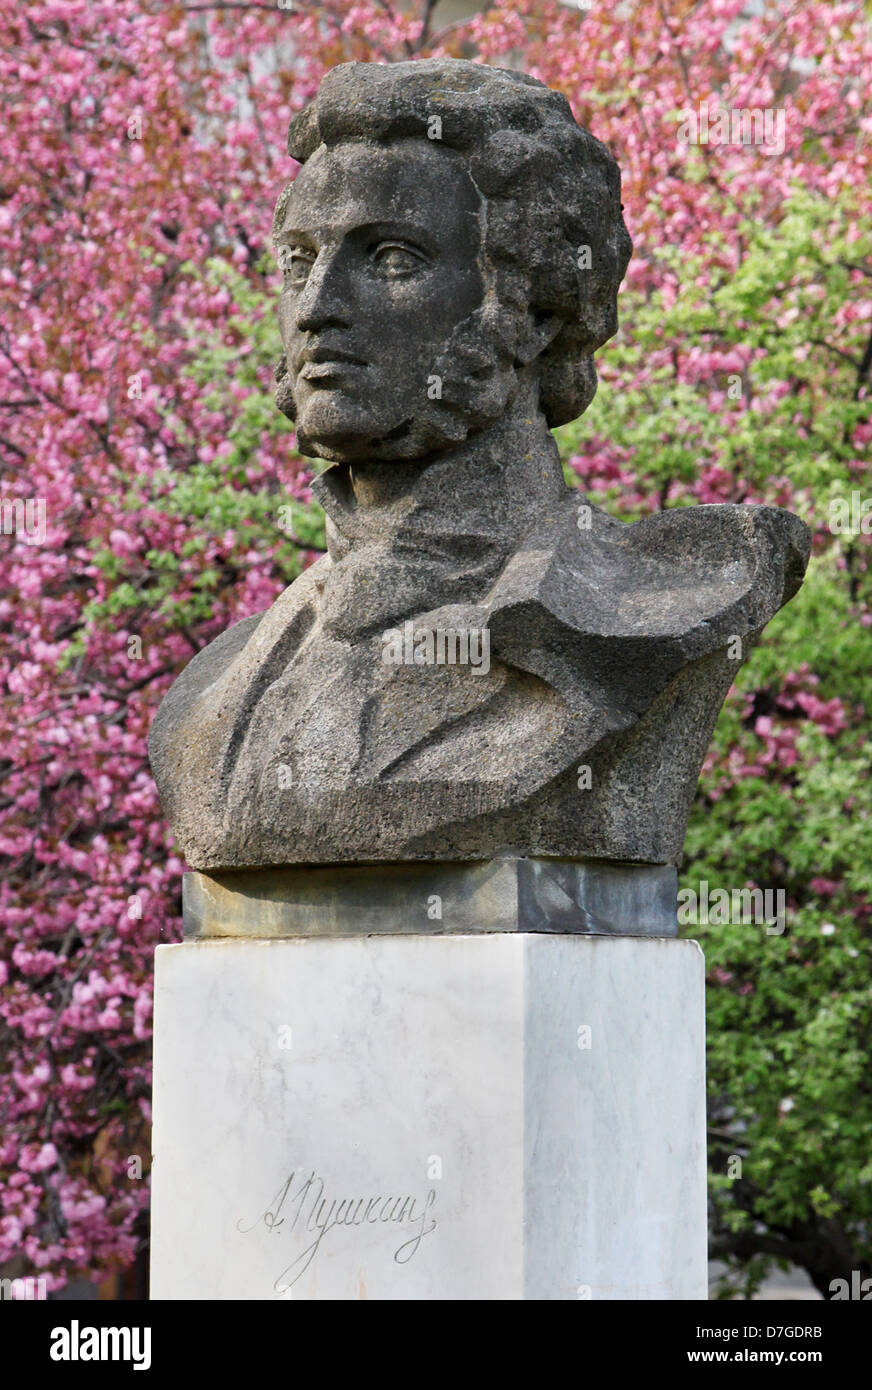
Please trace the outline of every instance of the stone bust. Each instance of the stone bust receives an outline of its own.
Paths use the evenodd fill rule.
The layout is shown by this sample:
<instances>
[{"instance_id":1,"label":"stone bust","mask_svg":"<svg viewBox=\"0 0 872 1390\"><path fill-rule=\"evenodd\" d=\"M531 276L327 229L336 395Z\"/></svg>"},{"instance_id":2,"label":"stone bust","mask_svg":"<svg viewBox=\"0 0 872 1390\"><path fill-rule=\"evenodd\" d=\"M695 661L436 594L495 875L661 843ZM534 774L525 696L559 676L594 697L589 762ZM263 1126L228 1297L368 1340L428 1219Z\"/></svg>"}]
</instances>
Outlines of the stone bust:
<instances>
[{"instance_id":1,"label":"stone bust","mask_svg":"<svg viewBox=\"0 0 872 1390\"><path fill-rule=\"evenodd\" d=\"M803 523L783 509L743 505L700 506L657 513L631 526L611 518L566 486L550 428L580 416L597 389L593 355L617 330L617 294L632 248L621 214L619 170L606 148L575 122L566 98L525 75L456 59L393 64L343 64L326 74L315 100L291 123L288 150L302 167L277 204L273 236L284 278L278 313L284 352L277 369L276 403L296 424L299 449L331 464L312 486L327 515L328 550L265 613L234 625L194 658L166 696L151 730L150 756L163 805L189 865L207 871L284 865L487 859L507 855L676 864L700 768L721 704L764 624L800 587L810 540Z\"/></svg>"}]
</instances>

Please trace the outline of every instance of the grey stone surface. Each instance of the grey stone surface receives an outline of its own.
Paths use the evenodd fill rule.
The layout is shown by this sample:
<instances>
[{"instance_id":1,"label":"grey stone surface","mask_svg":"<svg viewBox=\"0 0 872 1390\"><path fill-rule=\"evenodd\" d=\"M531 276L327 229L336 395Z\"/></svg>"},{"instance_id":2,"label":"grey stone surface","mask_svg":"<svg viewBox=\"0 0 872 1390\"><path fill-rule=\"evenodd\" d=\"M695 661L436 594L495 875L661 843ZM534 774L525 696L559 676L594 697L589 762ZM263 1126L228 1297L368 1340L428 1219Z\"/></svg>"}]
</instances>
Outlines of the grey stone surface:
<instances>
[{"instance_id":1,"label":"grey stone surface","mask_svg":"<svg viewBox=\"0 0 872 1390\"><path fill-rule=\"evenodd\" d=\"M799 519L779 508L729 505L669 510L628 526L604 514L565 486L551 428L582 413L596 390L593 352L617 330L616 294L632 248L621 216L619 171L605 147L575 124L565 98L523 75L447 59L404 64L346 64L327 74L316 99L292 124L288 149L303 167L276 207L275 239L285 278L278 311L284 350L277 372L277 403L296 423L300 448L331 463L314 488L327 514L328 553L291 585L266 613L228 630L193 660L165 698L151 731L150 756L164 807L189 865L209 872L280 865L488 859L498 855L676 864L700 767L725 693L765 624L800 586L809 552L809 534Z\"/></svg>"},{"instance_id":2,"label":"grey stone surface","mask_svg":"<svg viewBox=\"0 0 872 1390\"><path fill-rule=\"evenodd\" d=\"M312 866L235 871L214 875L192 872L183 878L184 927L186 939L235 936L263 939L285 936L399 934L441 935L504 932L529 932L676 937L677 873L671 866L614 865L601 861L584 862L508 858L476 863L399 864L371 866Z\"/></svg>"}]
</instances>

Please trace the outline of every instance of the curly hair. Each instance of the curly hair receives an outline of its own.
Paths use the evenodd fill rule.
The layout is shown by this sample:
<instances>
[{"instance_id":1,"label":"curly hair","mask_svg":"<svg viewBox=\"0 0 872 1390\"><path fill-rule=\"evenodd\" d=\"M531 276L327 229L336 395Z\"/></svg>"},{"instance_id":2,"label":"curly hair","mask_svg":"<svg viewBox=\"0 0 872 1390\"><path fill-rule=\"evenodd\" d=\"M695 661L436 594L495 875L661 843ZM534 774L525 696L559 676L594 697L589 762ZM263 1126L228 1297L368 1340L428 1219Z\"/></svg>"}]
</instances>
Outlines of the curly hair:
<instances>
[{"instance_id":1,"label":"curly hair","mask_svg":"<svg viewBox=\"0 0 872 1390\"><path fill-rule=\"evenodd\" d=\"M541 407L551 427L573 420L585 410L597 388L592 354L618 330L617 296L633 247L622 217L619 167L606 147L575 121L567 98L524 73L461 60L431 59L391 64L345 63L327 71L314 100L290 123L287 153L303 164L319 146L359 141L389 144L407 138L434 139L461 153L485 206L484 256L494 270L499 301L518 310L562 317L564 325L538 360ZM274 230L280 228L292 183L277 203Z\"/></svg>"}]
</instances>

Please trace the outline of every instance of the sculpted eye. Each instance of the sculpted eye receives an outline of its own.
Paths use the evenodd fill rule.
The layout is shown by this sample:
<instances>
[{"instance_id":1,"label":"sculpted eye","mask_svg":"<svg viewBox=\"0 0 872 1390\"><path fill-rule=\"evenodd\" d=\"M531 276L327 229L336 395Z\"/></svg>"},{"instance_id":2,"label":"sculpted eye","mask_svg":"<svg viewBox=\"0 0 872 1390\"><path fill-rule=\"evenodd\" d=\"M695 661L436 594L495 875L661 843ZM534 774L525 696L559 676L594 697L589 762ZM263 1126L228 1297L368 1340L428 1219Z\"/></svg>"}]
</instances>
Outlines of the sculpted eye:
<instances>
[{"instance_id":1,"label":"sculpted eye","mask_svg":"<svg viewBox=\"0 0 872 1390\"><path fill-rule=\"evenodd\" d=\"M283 272L287 284L300 285L304 284L316 259L315 253L307 248L297 245L291 245L280 248L278 256L278 263Z\"/></svg>"},{"instance_id":2,"label":"sculpted eye","mask_svg":"<svg viewBox=\"0 0 872 1390\"><path fill-rule=\"evenodd\" d=\"M387 278L399 278L413 273L423 268L427 263L426 257L407 244L395 242L380 242L373 252L373 259L380 272Z\"/></svg>"}]
</instances>

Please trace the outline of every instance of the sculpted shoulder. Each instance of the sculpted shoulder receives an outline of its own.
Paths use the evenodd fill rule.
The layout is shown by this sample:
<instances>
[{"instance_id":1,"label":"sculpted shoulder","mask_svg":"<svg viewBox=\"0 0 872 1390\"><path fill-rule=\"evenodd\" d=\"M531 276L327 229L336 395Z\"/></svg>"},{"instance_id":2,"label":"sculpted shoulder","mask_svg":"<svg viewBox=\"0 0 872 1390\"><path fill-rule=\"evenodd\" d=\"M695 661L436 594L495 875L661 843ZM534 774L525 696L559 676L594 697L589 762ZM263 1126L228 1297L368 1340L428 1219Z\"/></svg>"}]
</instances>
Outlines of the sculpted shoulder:
<instances>
[{"instance_id":1,"label":"sculpted shoulder","mask_svg":"<svg viewBox=\"0 0 872 1390\"><path fill-rule=\"evenodd\" d=\"M192 804L206 813L208 785L217 785L229 742L240 733L264 688L282 669L315 621L318 592L332 564L328 556L323 556L281 593L270 609L236 623L194 656L163 698L151 728L148 745L149 759L165 810ZM189 787L194 797L186 797ZM167 816L175 824L171 810Z\"/></svg>"},{"instance_id":2,"label":"sculpted shoulder","mask_svg":"<svg viewBox=\"0 0 872 1390\"><path fill-rule=\"evenodd\" d=\"M521 624L527 642L532 628L546 620L577 642L582 637L652 642L686 662L716 649L732 637L759 631L799 589L810 554L811 535L800 518L777 507L724 504L671 509L630 524L621 522L582 500L569 499L527 537L508 563L488 598L489 618L493 639L507 653L514 625ZM524 665L520 648L513 655Z\"/></svg>"}]
</instances>

